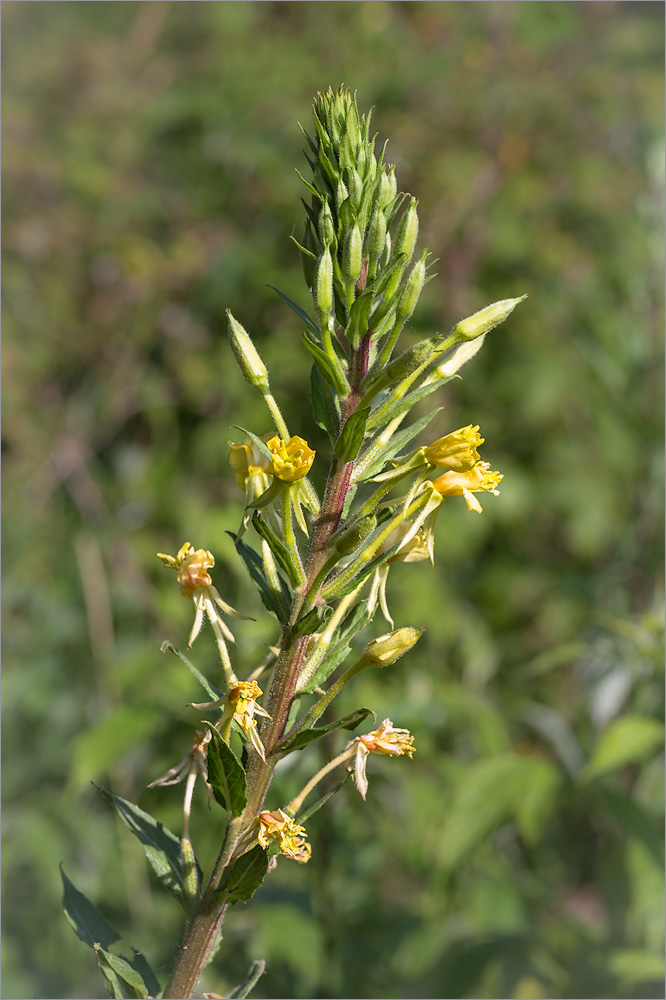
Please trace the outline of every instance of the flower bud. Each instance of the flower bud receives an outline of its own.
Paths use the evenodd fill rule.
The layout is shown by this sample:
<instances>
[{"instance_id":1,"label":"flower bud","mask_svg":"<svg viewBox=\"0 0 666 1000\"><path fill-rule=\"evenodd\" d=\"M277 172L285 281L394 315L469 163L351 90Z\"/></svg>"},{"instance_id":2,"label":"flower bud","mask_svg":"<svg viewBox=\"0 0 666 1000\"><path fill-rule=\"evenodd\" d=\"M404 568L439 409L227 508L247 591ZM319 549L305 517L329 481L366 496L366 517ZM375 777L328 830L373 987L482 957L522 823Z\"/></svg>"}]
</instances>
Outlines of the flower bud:
<instances>
[{"instance_id":1,"label":"flower bud","mask_svg":"<svg viewBox=\"0 0 666 1000\"><path fill-rule=\"evenodd\" d=\"M506 319L517 305L525 299L527 294L517 298L501 300L490 305L458 323L454 331L461 341L471 341L486 333Z\"/></svg>"},{"instance_id":2,"label":"flower bud","mask_svg":"<svg viewBox=\"0 0 666 1000\"><path fill-rule=\"evenodd\" d=\"M237 322L229 310L227 310L229 325L229 338L231 346L244 378L255 388L267 388L269 384L268 372L255 347L250 337L241 324Z\"/></svg>"},{"instance_id":3,"label":"flower bud","mask_svg":"<svg viewBox=\"0 0 666 1000\"><path fill-rule=\"evenodd\" d=\"M326 247L318 262L317 269L315 287L315 304L318 311L328 314L332 312L333 306L333 265L330 250Z\"/></svg>"},{"instance_id":4,"label":"flower bud","mask_svg":"<svg viewBox=\"0 0 666 1000\"><path fill-rule=\"evenodd\" d=\"M381 387L393 385L405 379L420 367L428 362L435 352L435 347L431 340L423 340L405 351L387 365L379 380Z\"/></svg>"},{"instance_id":5,"label":"flower bud","mask_svg":"<svg viewBox=\"0 0 666 1000\"><path fill-rule=\"evenodd\" d=\"M374 639L365 646L364 657L373 665L381 667L391 665L412 648L420 638L424 630L412 627L403 627Z\"/></svg>"},{"instance_id":6,"label":"flower bud","mask_svg":"<svg viewBox=\"0 0 666 1000\"><path fill-rule=\"evenodd\" d=\"M422 290L425 283L426 273L426 265L425 261L427 254L426 250L421 258L414 266L408 277L401 293L397 308L396 315L398 322L404 323L411 316L415 309Z\"/></svg>"},{"instance_id":7,"label":"flower bud","mask_svg":"<svg viewBox=\"0 0 666 1000\"><path fill-rule=\"evenodd\" d=\"M342 179L339 179L335 194L335 201L336 211L339 211L342 204L347 198L349 194L347 187Z\"/></svg>"},{"instance_id":8,"label":"flower bud","mask_svg":"<svg viewBox=\"0 0 666 1000\"><path fill-rule=\"evenodd\" d=\"M319 214L318 225L319 238L323 247L332 245L335 247L337 242L333 217L329 203L326 200Z\"/></svg>"},{"instance_id":9,"label":"flower bud","mask_svg":"<svg viewBox=\"0 0 666 1000\"><path fill-rule=\"evenodd\" d=\"M355 168L348 172L348 186L351 203L355 211L359 209L361 204L363 193L363 182L361 176Z\"/></svg>"},{"instance_id":10,"label":"flower bud","mask_svg":"<svg viewBox=\"0 0 666 1000\"><path fill-rule=\"evenodd\" d=\"M377 526L377 518L376 514L372 513L341 531L335 540L335 548L338 553L342 555L348 555L352 553L370 536Z\"/></svg>"},{"instance_id":11,"label":"flower bud","mask_svg":"<svg viewBox=\"0 0 666 1000\"><path fill-rule=\"evenodd\" d=\"M383 252L386 241L386 219L384 213L376 206L371 217L365 243L366 252L371 262L377 261Z\"/></svg>"},{"instance_id":12,"label":"flower bud","mask_svg":"<svg viewBox=\"0 0 666 1000\"><path fill-rule=\"evenodd\" d=\"M407 254L407 260L411 259L416 245L419 229L419 223L417 211L418 199L412 198L409 206L402 216L397 230L394 247L394 255L403 254Z\"/></svg>"},{"instance_id":13,"label":"flower bud","mask_svg":"<svg viewBox=\"0 0 666 1000\"><path fill-rule=\"evenodd\" d=\"M346 234L343 252L342 268L344 277L350 282L355 282L359 275L361 269L362 259L362 237L358 226L354 225Z\"/></svg>"}]
</instances>

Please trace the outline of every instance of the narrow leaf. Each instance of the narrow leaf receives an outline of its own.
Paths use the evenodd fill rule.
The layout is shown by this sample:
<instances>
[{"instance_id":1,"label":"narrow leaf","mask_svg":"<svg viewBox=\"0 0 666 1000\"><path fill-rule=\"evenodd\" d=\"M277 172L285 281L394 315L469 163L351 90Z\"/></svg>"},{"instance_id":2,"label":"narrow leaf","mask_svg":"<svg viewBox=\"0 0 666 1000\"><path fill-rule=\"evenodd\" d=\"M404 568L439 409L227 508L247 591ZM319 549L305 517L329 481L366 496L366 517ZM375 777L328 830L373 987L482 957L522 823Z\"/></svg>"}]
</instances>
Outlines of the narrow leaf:
<instances>
[{"instance_id":1,"label":"narrow leaf","mask_svg":"<svg viewBox=\"0 0 666 1000\"><path fill-rule=\"evenodd\" d=\"M370 455L372 444L359 459L352 475L352 481L364 481L372 478L381 472L386 462L397 456L421 431L425 429L432 420L444 407L438 407L403 430L394 434L384 448L378 451L368 466L363 465L365 457Z\"/></svg>"},{"instance_id":2,"label":"narrow leaf","mask_svg":"<svg viewBox=\"0 0 666 1000\"><path fill-rule=\"evenodd\" d=\"M205 677L191 661L169 641L165 640L160 647L161 652L170 651L180 659L190 670L213 701L218 699L223 696L224 692L209 683Z\"/></svg>"},{"instance_id":3,"label":"narrow leaf","mask_svg":"<svg viewBox=\"0 0 666 1000\"><path fill-rule=\"evenodd\" d=\"M265 441L253 433L252 431L248 430L240 425L233 424L232 427L241 431L250 439L262 454L272 462L273 456Z\"/></svg>"},{"instance_id":4,"label":"narrow leaf","mask_svg":"<svg viewBox=\"0 0 666 1000\"><path fill-rule=\"evenodd\" d=\"M235 818L243 812L247 800L245 771L228 744L224 741L215 727L207 722L212 736L208 751L208 779L213 789L213 793L216 800L222 807L229 810Z\"/></svg>"},{"instance_id":5,"label":"narrow leaf","mask_svg":"<svg viewBox=\"0 0 666 1000\"><path fill-rule=\"evenodd\" d=\"M318 327L315 322L306 311L284 293L280 289L273 285L268 284L267 287L272 288L283 300L302 320L316 338L320 338L320 332Z\"/></svg>"},{"instance_id":6,"label":"narrow leaf","mask_svg":"<svg viewBox=\"0 0 666 1000\"><path fill-rule=\"evenodd\" d=\"M293 587L299 586L301 582L299 571L297 566L292 557L290 550L285 544L270 528L256 510L253 515L252 522L253 526L260 536L265 539L274 555L280 565L287 573Z\"/></svg>"},{"instance_id":7,"label":"narrow leaf","mask_svg":"<svg viewBox=\"0 0 666 1000\"><path fill-rule=\"evenodd\" d=\"M349 321L345 332L348 338L355 348L357 349L363 336L367 333L368 327L368 320L371 307L374 301L374 292L371 290L367 290L354 301L350 310Z\"/></svg>"},{"instance_id":8,"label":"narrow leaf","mask_svg":"<svg viewBox=\"0 0 666 1000\"><path fill-rule=\"evenodd\" d=\"M279 577L282 594L274 594L266 581L263 571L263 561L257 552L230 531L226 532L232 539L239 555L243 561L251 578L257 587L264 605L282 624L286 623L291 596L287 585L283 578Z\"/></svg>"},{"instance_id":9,"label":"narrow leaf","mask_svg":"<svg viewBox=\"0 0 666 1000\"><path fill-rule=\"evenodd\" d=\"M389 423L397 416L413 407L416 403L447 383L453 376L441 378L434 382L424 386L409 393L382 416L381 419L373 420L373 418L380 408L377 409L371 416L368 422L368 428L374 430Z\"/></svg>"},{"instance_id":10,"label":"narrow leaf","mask_svg":"<svg viewBox=\"0 0 666 1000\"><path fill-rule=\"evenodd\" d=\"M302 825L321 808L325 805L327 801L341 789L347 782L351 776L351 771L348 771L343 779L332 789L320 798L310 807L305 811L297 816L297 822Z\"/></svg>"},{"instance_id":11,"label":"narrow leaf","mask_svg":"<svg viewBox=\"0 0 666 1000\"><path fill-rule=\"evenodd\" d=\"M287 737L278 747L279 752L284 754L303 747L329 733L339 729L353 730L371 714L375 718L375 713L367 708L361 708L337 720L322 727L314 727L297 733L292 737Z\"/></svg>"},{"instance_id":12,"label":"narrow leaf","mask_svg":"<svg viewBox=\"0 0 666 1000\"><path fill-rule=\"evenodd\" d=\"M365 430L371 408L367 406L358 409L347 419L335 446L335 454L341 464L345 464L356 459L364 438Z\"/></svg>"},{"instance_id":13,"label":"narrow leaf","mask_svg":"<svg viewBox=\"0 0 666 1000\"><path fill-rule=\"evenodd\" d=\"M317 606L308 613L296 621L291 630L291 640L296 639L310 634L324 628L332 616L334 610L329 606Z\"/></svg>"},{"instance_id":14,"label":"narrow leaf","mask_svg":"<svg viewBox=\"0 0 666 1000\"><path fill-rule=\"evenodd\" d=\"M317 344L304 332L302 336L304 345L312 357L320 372L324 379L332 385L340 395L346 395L350 388L343 382L330 359L323 349Z\"/></svg>"},{"instance_id":15,"label":"narrow leaf","mask_svg":"<svg viewBox=\"0 0 666 1000\"><path fill-rule=\"evenodd\" d=\"M314 415L316 423L328 434L331 441L335 441L339 433L340 416L337 398L330 383L324 380L316 364L312 365L311 372L311 395Z\"/></svg>"},{"instance_id":16,"label":"narrow leaf","mask_svg":"<svg viewBox=\"0 0 666 1000\"><path fill-rule=\"evenodd\" d=\"M218 893L223 893L231 904L241 901L246 902L251 898L260 886L267 872L268 866L268 857L266 851L259 844L233 862L228 868Z\"/></svg>"},{"instance_id":17,"label":"narrow leaf","mask_svg":"<svg viewBox=\"0 0 666 1000\"><path fill-rule=\"evenodd\" d=\"M264 974L266 965L265 960L258 960L253 962L244 981L227 994L229 1000L245 1000L260 978Z\"/></svg>"},{"instance_id":18,"label":"narrow leaf","mask_svg":"<svg viewBox=\"0 0 666 1000\"><path fill-rule=\"evenodd\" d=\"M91 901L73 885L66 875L61 865L60 869L63 886L63 908L68 921L79 938L86 944L93 948L95 944L100 944L107 948L121 937L110 926Z\"/></svg>"},{"instance_id":19,"label":"narrow leaf","mask_svg":"<svg viewBox=\"0 0 666 1000\"><path fill-rule=\"evenodd\" d=\"M148 861L160 882L184 905L185 900L182 876L181 851L179 838L152 816L130 802L109 792L101 787L95 786L102 795L116 810L130 830L141 842Z\"/></svg>"},{"instance_id":20,"label":"narrow leaf","mask_svg":"<svg viewBox=\"0 0 666 1000\"><path fill-rule=\"evenodd\" d=\"M127 960L108 951L97 944L94 948L100 969L109 989L110 996L114 998L133 1000L146 1000L151 994L140 973Z\"/></svg>"}]
</instances>

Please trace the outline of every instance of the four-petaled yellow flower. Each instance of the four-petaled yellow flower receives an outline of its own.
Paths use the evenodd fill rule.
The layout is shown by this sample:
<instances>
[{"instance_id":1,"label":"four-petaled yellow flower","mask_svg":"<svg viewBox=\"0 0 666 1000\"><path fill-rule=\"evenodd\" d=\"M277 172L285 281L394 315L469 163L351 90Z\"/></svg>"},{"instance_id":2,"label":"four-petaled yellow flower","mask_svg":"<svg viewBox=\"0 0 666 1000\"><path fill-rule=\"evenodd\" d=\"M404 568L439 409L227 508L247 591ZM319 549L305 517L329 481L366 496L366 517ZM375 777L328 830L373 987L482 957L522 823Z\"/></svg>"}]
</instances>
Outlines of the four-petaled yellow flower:
<instances>
[{"instance_id":1,"label":"four-petaled yellow flower","mask_svg":"<svg viewBox=\"0 0 666 1000\"><path fill-rule=\"evenodd\" d=\"M207 571L215 565L215 560L210 551L201 549L196 550L189 542L185 542L175 557L164 553L156 553L166 567L176 570L183 596L192 600L196 608L195 619L188 641L190 647L202 628L205 613L207 614L213 628L221 657L228 679L236 680L231 667L225 640L234 642L234 636L221 618L218 609L235 618L247 620L247 616L242 615L225 602L212 584L212 579Z\"/></svg>"},{"instance_id":2,"label":"four-petaled yellow flower","mask_svg":"<svg viewBox=\"0 0 666 1000\"><path fill-rule=\"evenodd\" d=\"M226 697L227 705L221 721L224 722L232 712L234 719L249 737L257 753L265 760L265 753L263 745L256 729L256 721L253 717L255 713L266 718L270 718L269 714L257 704L257 699L264 693L255 680L249 681L240 681L229 690Z\"/></svg>"},{"instance_id":3,"label":"four-petaled yellow flower","mask_svg":"<svg viewBox=\"0 0 666 1000\"><path fill-rule=\"evenodd\" d=\"M469 425L452 432L437 440L423 450L426 459L430 465L443 467L451 471L460 472L471 469L480 459L477 449L485 440L479 435L479 425Z\"/></svg>"},{"instance_id":4,"label":"four-petaled yellow flower","mask_svg":"<svg viewBox=\"0 0 666 1000\"><path fill-rule=\"evenodd\" d=\"M381 724L378 729L357 739L357 747L354 768L354 777L356 786L365 801L368 785L366 774L366 766L367 758L370 752L395 756L407 755L411 758L415 750L413 743L414 739L409 730L394 728L390 719L385 719Z\"/></svg>"},{"instance_id":5,"label":"four-petaled yellow flower","mask_svg":"<svg viewBox=\"0 0 666 1000\"><path fill-rule=\"evenodd\" d=\"M450 471L439 477L432 482L433 489L443 498L462 495L465 499L469 509L481 513L482 508L479 502L473 494L480 491L492 493L497 496L499 492L496 488L504 477L500 472L490 471L490 464L486 462L477 462L473 467L465 472L456 472Z\"/></svg>"},{"instance_id":6,"label":"four-petaled yellow flower","mask_svg":"<svg viewBox=\"0 0 666 1000\"><path fill-rule=\"evenodd\" d=\"M312 465L316 452L310 448L305 440L298 436L293 436L286 442L277 435L268 440L267 445L273 456L273 474L283 482L292 483L302 479L307 475Z\"/></svg>"},{"instance_id":7,"label":"four-petaled yellow flower","mask_svg":"<svg viewBox=\"0 0 666 1000\"><path fill-rule=\"evenodd\" d=\"M311 846L304 838L305 828L299 825L279 808L272 812L265 811L260 813L256 821L259 827L257 838L259 844L265 849L274 841L278 841L281 853L301 863L306 863L311 857Z\"/></svg>"},{"instance_id":8,"label":"four-petaled yellow flower","mask_svg":"<svg viewBox=\"0 0 666 1000\"><path fill-rule=\"evenodd\" d=\"M230 441L228 443L230 447L229 463L239 488L245 492L248 503L251 503L267 489L270 484L270 477L272 473L272 464L270 459L261 452L251 439L246 438L243 444L236 444Z\"/></svg>"}]
</instances>

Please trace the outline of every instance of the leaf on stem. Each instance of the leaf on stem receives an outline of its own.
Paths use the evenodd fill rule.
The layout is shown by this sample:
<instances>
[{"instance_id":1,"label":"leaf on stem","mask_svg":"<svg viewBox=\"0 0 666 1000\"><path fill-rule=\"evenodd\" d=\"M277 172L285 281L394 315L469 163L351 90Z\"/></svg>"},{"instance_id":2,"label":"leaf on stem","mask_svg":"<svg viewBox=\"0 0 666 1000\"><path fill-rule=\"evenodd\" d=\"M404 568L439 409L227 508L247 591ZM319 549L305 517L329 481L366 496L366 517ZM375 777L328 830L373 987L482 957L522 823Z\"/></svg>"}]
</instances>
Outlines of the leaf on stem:
<instances>
[{"instance_id":1,"label":"leaf on stem","mask_svg":"<svg viewBox=\"0 0 666 1000\"><path fill-rule=\"evenodd\" d=\"M111 793L99 786L94 785L104 798L113 806L130 830L141 842L148 861L160 882L185 906L186 902L183 882L180 839L155 818L132 803ZM200 880L201 873L197 864Z\"/></svg>"},{"instance_id":2,"label":"leaf on stem","mask_svg":"<svg viewBox=\"0 0 666 1000\"><path fill-rule=\"evenodd\" d=\"M244 981L231 991L227 995L228 1000L245 1000L260 978L265 972L266 963L264 959L253 962Z\"/></svg>"},{"instance_id":3,"label":"leaf on stem","mask_svg":"<svg viewBox=\"0 0 666 1000\"><path fill-rule=\"evenodd\" d=\"M169 651L175 655L184 663L197 679L204 689L208 694L212 701L216 701L223 696L224 692L208 682L206 678L190 660L168 640L165 640L160 647L162 653Z\"/></svg>"},{"instance_id":4,"label":"leaf on stem","mask_svg":"<svg viewBox=\"0 0 666 1000\"><path fill-rule=\"evenodd\" d=\"M126 998L133 1000L145 1000L158 994L160 987L154 975L140 953L135 952L135 961L131 962L104 949L97 943L94 948L100 970L106 983L108 991L110 996L119 1000ZM140 963L141 968L150 974L148 983L137 967ZM137 956L142 962L136 962Z\"/></svg>"},{"instance_id":5,"label":"leaf on stem","mask_svg":"<svg viewBox=\"0 0 666 1000\"><path fill-rule=\"evenodd\" d=\"M268 854L258 843L255 847L235 860L226 871L218 893L227 897L227 901L232 904L240 901L247 902L254 894L261 884L268 870Z\"/></svg>"},{"instance_id":6,"label":"leaf on stem","mask_svg":"<svg viewBox=\"0 0 666 1000\"><path fill-rule=\"evenodd\" d=\"M299 813L296 821L300 824L304 824L315 813L326 804L326 802L342 788L350 778L352 773L351 770L346 773L344 778L332 789L322 796L310 807L302 813Z\"/></svg>"},{"instance_id":7,"label":"leaf on stem","mask_svg":"<svg viewBox=\"0 0 666 1000\"><path fill-rule=\"evenodd\" d=\"M282 601L279 593L274 594L267 583L263 571L263 561L257 552L230 531L226 532L232 539L239 555L243 561L251 578L257 587L262 601L267 610L274 615L282 625L288 620L288 612L291 600L291 594L285 581L278 575L281 589Z\"/></svg>"},{"instance_id":8,"label":"leaf on stem","mask_svg":"<svg viewBox=\"0 0 666 1000\"><path fill-rule=\"evenodd\" d=\"M297 733L292 738L288 737L276 748L282 755L302 748L329 733L339 729L353 730L371 714L375 720L376 714L369 708L360 708L338 720L321 727L313 727Z\"/></svg>"},{"instance_id":9,"label":"leaf on stem","mask_svg":"<svg viewBox=\"0 0 666 1000\"><path fill-rule=\"evenodd\" d=\"M320 335L319 330L315 322L305 310L274 285L268 284L267 286L275 291L283 300L303 321L309 329L312 334L318 339Z\"/></svg>"},{"instance_id":10,"label":"leaf on stem","mask_svg":"<svg viewBox=\"0 0 666 1000\"><path fill-rule=\"evenodd\" d=\"M107 948L113 943L120 939L120 935L112 928L90 900L76 888L66 875L61 864L60 868L63 887L63 908L67 919L75 932L84 943L93 948L97 942Z\"/></svg>"},{"instance_id":11,"label":"leaf on stem","mask_svg":"<svg viewBox=\"0 0 666 1000\"><path fill-rule=\"evenodd\" d=\"M280 566L286 571L293 587L300 586L301 580L299 569L288 547L270 528L257 511L255 511L252 518L252 524L257 532L268 544Z\"/></svg>"},{"instance_id":12,"label":"leaf on stem","mask_svg":"<svg viewBox=\"0 0 666 1000\"><path fill-rule=\"evenodd\" d=\"M370 412L370 407L366 406L358 409L347 419L335 446L335 456L341 464L345 464L355 459L363 442L366 426Z\"/></svg>"},{"instance_id":13,"label":"leaf on stem","mask_svg":"<svg viewBox=\"0 0 666 1000\"><path fill-rule=\"evenodd\" d=\"M247 800L245 771L228 744L224 741L215 727L207 722L211 733L207 759L208 765L208 780L213 789L213 793L216 800L222 807L229 810L235 818L243 812Z\"/></svg>"}]
</instances>

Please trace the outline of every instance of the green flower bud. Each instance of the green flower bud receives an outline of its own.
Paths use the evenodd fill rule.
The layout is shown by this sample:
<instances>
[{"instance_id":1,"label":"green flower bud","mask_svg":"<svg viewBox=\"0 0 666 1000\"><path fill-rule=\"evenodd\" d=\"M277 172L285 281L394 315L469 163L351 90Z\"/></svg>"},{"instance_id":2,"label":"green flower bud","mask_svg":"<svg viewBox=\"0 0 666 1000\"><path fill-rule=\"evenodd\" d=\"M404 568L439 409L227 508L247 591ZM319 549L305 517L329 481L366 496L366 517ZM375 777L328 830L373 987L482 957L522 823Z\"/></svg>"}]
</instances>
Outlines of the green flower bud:
<instances>
[{"instance_id":1,"label":"green flower bud","mask_svg":"<svg viewBox=\"0 0 666 1000\"><path fill-rule=\"evenodd\" d=\"M343 530L335 537L335 548L338 553L342 555L348 555L356 551L365 540L370 536L377 526L377 514L371 513Z\"/></svg>"},{"instance_id":2,"label":"green flower bud","mask_svg":"<svg viewBox=\"0 0 666 1000\"><path fill-rule=\"evenodd\" d=\"M318 311L328 314L332 312L333 306L333 265L330 250L326 247L318 262L314 294L316 307Z\"/></svg>"},{"instance_id":3,"label":"green flower bud","mask_svg":"<svg viewBox=\"0 0 666 1000\"><path fill-rule=\"evenodd\" d=\"M346 200L349 195L347 187L342 179L339 179L335 194L335 201L336 211L339 212L341 204Z\"/></svg>"},{"instance_id":4,"label":"green flower bud","mask_svg":"<svg viewBox=\"0 0 666 1000\"><path fill-rule=\"evenodd\" d=\"M364 652L365 659L375 666L384 667L394 663L414 646L420 638L424 630L412 627L403 627L375 639L366 645Z\"/></svg>"},{"instance_id":5,"label":"green flower bud","mask_svg":"<svg viewBox=\"0 0 666 1000\"><path fill-rule=\"evenodd\" d=\"M268 372L255 347L250 337L241 324L237 322L229 310L227 310L229 326L229 338L231 346L244 378L255 388L267 388L269 384Z\"/></svg>"},{"instance_id":6,"label":"green flower bud","mask_svg":"<svg viewBox=\"0 0 666 1000\"><path fill-rule=\"evenodd\" d=\"M393 251L395 255L405 253L409 262L413 254L417 241L419 229L419 223L417 211L418 199L412 198L408 208L403 213L400 220L397 231Z\"/></svg>"},{"instance_id":7,"label":"green flower bud","mask_svg":"<svg viewBox=\"0 0 666 1000\"><path fill-rule=\"evenodd\" d=\"M416 306L425 282L426 274L426 261L427 251L425 251L421 258L414 266L408 277L401 293L397 308L396 315L398 322L404 323L412 314Z\"/></svg>"},{"instance_id":8,"label":"green flower bud","mask_svg":"<svg viewBox=\"0 0 666 1000\"><path fill-rule=\"evenodd\" d=\"M386 241L386 219L384 213L375 207L371 217L370 224L367 232L365 244L365 249L371 263L377 261L383 252Z\"/></svg>"},{"instance_id":9,"label":"green flower bud","mask_svg":"<svg viewBox=\"0 0 666 1000\"><path fill-rule=\"evenodd\" d=\"M331 245L335 248L337 242L333 217L329 203L326 200L320 212L318 222L318 231L322 247Z\"/></svg>"},{"instance_id":10,"label":"green flower bud","mask_svg":"<svg viewBox=\"0 0 666 1000\"><path fill-rule=\"evenodd\" d=\"M458 337L458 342L473 340L486 333L506 319L517 305L525 299L527 294L517 298L501 300L494 303L458 323L453 331Z\"/></svg>"},{"instance_id":11,"label":"green flower bud","mask_svg":"<svg viewBox=\"0 0 666 1000\"><path fill-rule=\"evenodd\" d=\"M359 210L361 204L363 193L363 182L361 177L356 169L348 170L347 178L349 194L352 205L355 211Z\"/></svg>"},{"instance_id":12,"label":"green flower bud","mask_svg":"<svg viewBox=\"0 0 666 1000\"><path fill-rule=\"evenodd\" d=\"M374 381L369 379L367 384L363 383L363 387L373 396L379 391L394 385L406 378L432 358L436 351L436 343L428 339L415 344L389 363Z\"/></svg>"},{"instance_id":13,"label":"green flower bud","mask_svg":"<svg viewBox=\"0 0 666 1000\"><path fill-rule=\"evenodd\" d=\"M344 277L350 282L355 282L359 275L361 269L362 259L362 237L358 226L354 225L346 234L343 255L342 268Z\"/></svg>"}]
</instances>

